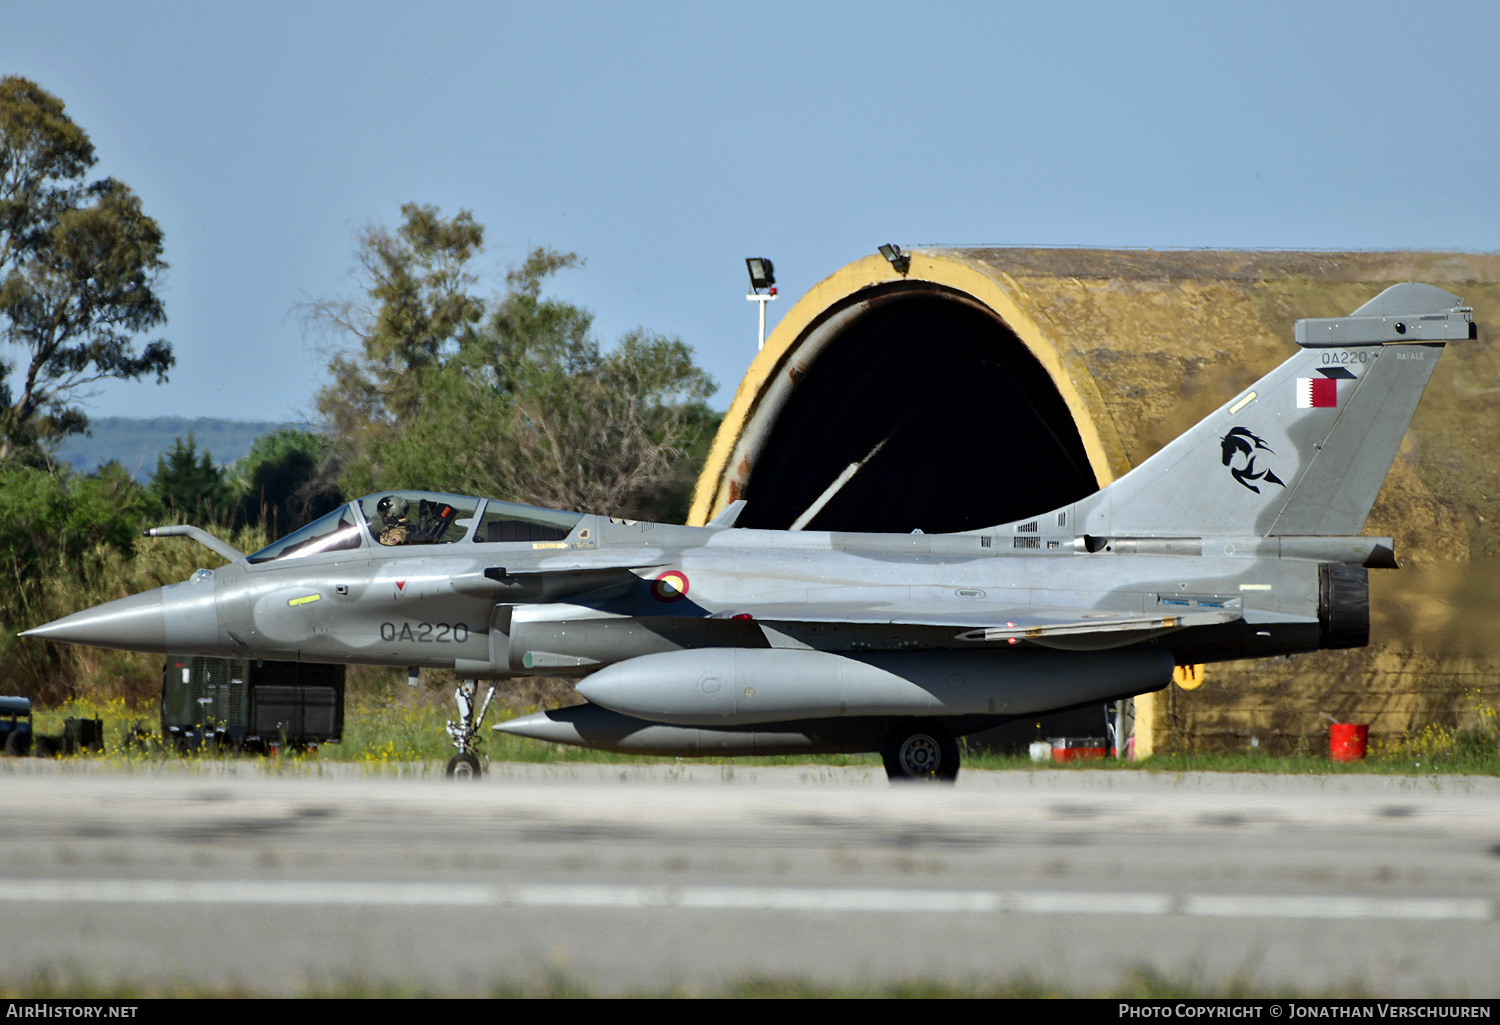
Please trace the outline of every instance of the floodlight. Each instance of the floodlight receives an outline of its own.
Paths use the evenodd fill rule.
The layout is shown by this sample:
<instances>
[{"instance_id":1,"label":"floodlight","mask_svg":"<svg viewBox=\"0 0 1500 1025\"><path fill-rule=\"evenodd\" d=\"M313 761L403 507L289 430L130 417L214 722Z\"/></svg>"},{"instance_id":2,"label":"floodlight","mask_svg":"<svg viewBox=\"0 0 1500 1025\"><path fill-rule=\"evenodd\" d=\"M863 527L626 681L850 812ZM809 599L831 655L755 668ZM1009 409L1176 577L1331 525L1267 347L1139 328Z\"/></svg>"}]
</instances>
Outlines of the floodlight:
<instances>
[{"instance_id":1,"label":"floodlight","mask_svg":"<svg viewBox=\"0 0 1500 1025\"><path fill-rule=\"evenodd\" d=\"M773 261L763 258L747 258L746 262L750 277L752 289L757 290L773 287L775 282Z\"/></svg>"},{"instance_id":2,"label":"floodlight","mask_svg":"<svg viewBox=\"0 0 1500 1025\"><path fill-rule=\"evenodd\" d=\"M887 243L878 247L879 254L886 259L898 273L905 275L910 267L910 257L903 253L899 245Z\"/></svg>"},{"instance_id":3,"label":"floodlight","mask_svg":"<svg viewBox=\"0 0 1500 1025\"><path fill-rule=\"evenodd\" d=\"M747 258L746 262L751 281L751 291L746 298L759 304L759 347L763 349L765 338L766 304L777 299L777 290L775 286L774 267L771 260L764 258Z\"/></svg>"}]
</instances>

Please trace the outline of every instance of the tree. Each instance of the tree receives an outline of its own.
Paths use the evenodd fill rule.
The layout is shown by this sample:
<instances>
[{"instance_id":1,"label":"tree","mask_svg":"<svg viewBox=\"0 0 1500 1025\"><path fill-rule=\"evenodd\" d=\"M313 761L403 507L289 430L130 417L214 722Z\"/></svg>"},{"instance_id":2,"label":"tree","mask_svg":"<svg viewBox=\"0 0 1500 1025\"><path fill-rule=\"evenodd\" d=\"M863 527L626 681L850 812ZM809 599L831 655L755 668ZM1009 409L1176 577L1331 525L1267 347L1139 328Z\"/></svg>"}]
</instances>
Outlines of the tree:
<instances>
[{"instance_id":1,"label":"tree","mask_svg":"<svg viewBox=\"0 0 1500 1025\"><path fill-rule=\"evenodd\" d=\"M591 334L593 317L588 310L542 294L547 277L582 264L576 255L539 247L506 276L505 287L487 302L472 293L479 280L469 264L481 251L483 230L466 210L445 221L434 207L406 206L398 233L371 226L356 236L362 295L315 302L305 308L310 319L357 339L360 347L335 354L330 363L333 380L316 399L331 437L343 491L355 494L397 486L479 493L539 505L599 512L685 507L684 456L700 449L714 419L701 403L716 387L681 340L637 329L606 352ZM684 491L683 501L659 499L670 489Z\"/></svg>"},{"instance_id":2,"label":"tree","mask_svg":"<svg viewBox=\"0 0 1500 1025\"><path fill-rule=\"evenodd\" d=\"M466 210L450 220L441 219L435 206L403 205L404 224L394 235L382 226L368 225L357 233L355 249L363 295L317 300L303 309L308 318L358 340L359 351L334 353L329 365L335 382L319 394L318 407L341 437L394 426L416 413L422 389L421 372L441 367L457 345L468 339L483 315L484 303L467 292L479 279L468 270L468 262L482 250L483 230Z\"/></svg>"},{"instance_id":3,"label":"tree","mask_svg":"<svg viewBox=\"0 0 1500 1025\"><path fill-rule=\"evenodd\" d=\"M329 445L321 435L287 427L257 437L248 453L234 464L225 481L237 504L236 522L253 526L265 525L273 536L287 533L342 504L345 499L335 490L329 491L319 486L319 470Z\"/></svg>"},{"instance_id":4,"label":"tree","mask_svg":"<svg viewBox=\"0 0 1500 1025\"><path fill-rule=\"evenodd\" d=\"M137 354L133 337L165 323L165 310L155 290L165 265L161 230L129 187L111 177L85 184L84 176L97 160L87 134L65 114L63 102L27 79L10 75L0 80L0 343L21 353L19 364L0 362L0 463L23 452L33 453L66 436L84 431L88 420L76 403L89 386L104 379L133 380L154 373L161 383L174 362L169 343L152 340Z\"/></svg>"},{"instance_id":5,"label":"tree","mask_svg":"<svg viewBox=\"0 0 1500 1025\"><path fill-rule=\"evenodd\" d=\"M190 432L185 444L179 436L169 452L158 457L157 466L151 482L151 491L166 511L188 521L221 522L230 511L231 499L223 471L212 462L211 454L205 450L199 457L193 436Z\"/></svg>"},{"instance_id":6,"label":"tree","mask_svg":"<svg viewBox=\"0 0 1500 1025\"><path fill-rule=\"evenodd\" d=\"M54 645L16 637L20 631L57 616L56 597L62 593L71 604L112 553L129 557L153 501L118 463L105 464L95 475L82 476L67 470L53 473L13 462L0 466L0 566L10 584L0 594L0 688L33 696L65 696L69 675L62 667L71 658ZM61 612L76 612L77 604L61 608Z\"/></svg>"},{"instance_id":7,"label":"tree","mask_svg":"<svg viewBox=\"0 0 1500 1025\"><path fill-rule=\"evenodd\" d=\"M153 504L150 497L117 462L100 467L96 474L48 473L33 468L13 465L0 467L0 564L17 584L33 584L62 568L76 569L90 552L104 546L129 555Z\"/></svg>"},{"instance_id":8,"label":"tree","mask_svg":"<svg viewBox=\"0 0 1500 1025\"><path fill-rule=\"evenodd\" d=\"M712 394L713 383L693 362L691 350L679 340L638 329L621 338L614 349L603 354L592 340L577 354L535 346L509 367L515 382L508 421L499 422L489 438L491 457L475 476L489 487L526 495L529 502L548 507L638 514L655 504L651 495L673 481L701 418L695 401Z\"/></svg>"}]
</instances>

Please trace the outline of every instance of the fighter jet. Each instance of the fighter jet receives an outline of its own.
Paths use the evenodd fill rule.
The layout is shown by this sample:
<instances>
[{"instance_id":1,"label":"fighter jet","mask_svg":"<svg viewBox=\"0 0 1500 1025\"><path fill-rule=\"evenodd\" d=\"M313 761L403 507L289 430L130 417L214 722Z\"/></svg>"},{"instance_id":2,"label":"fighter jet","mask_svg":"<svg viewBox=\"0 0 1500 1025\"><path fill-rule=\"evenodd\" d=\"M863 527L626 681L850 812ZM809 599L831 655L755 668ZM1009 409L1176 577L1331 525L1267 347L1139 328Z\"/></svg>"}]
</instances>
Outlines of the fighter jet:
<instances>
[{"instance_id":1,"label":"fighter jet","mask_svg":"<svg viewBox=\"0 0 1500 1025\"><path fill-rule=\"evenodd\" d=\"M1079 501L1010 523L952 534L874 534L734 528L740 501L702 528L642 522L425 491L382 492L362 498L247 556L194 526L155 528L149 535L190 535L231 561L175 584L94 607L26 632L31 637L139 651L442 669L457 674L460 715L448 728L458 750L449 772L476 772L475 743L489 697L475 713L477 683L529 675L574 676L585 704L502 721L494 729L551 742L642 754L716 756L804 752L880 752L891 779L954 779L960 763L956 738L1021 717L1125 698L1167 687L1175 666L1364 646L1369 637L1368 568L1395 567L1393 540L1359 534L1446 342L1476 338L1471 309L1439 287L1410 283L1391 286L1347 317L1297 321L1294 356L1114 483Z\"/></svg>"}]
</instances>

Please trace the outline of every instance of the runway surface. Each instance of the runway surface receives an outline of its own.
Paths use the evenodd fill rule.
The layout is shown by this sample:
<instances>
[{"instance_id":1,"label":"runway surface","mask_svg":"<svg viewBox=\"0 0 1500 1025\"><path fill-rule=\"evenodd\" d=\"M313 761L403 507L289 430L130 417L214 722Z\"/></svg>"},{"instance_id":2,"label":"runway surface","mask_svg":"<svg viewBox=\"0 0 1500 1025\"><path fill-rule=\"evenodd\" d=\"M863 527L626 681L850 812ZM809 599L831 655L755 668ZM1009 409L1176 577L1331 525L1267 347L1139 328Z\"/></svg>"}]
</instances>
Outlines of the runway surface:
<instances>
[{"instance_id":1,"label":"runway surface","mask_svg":"<svg viewBox=\"0 0 1500 1025\"><path fill-rule=\"evenodd\" d=\"M1500 780L1450 777L1171 775L1118 771L965 772L957 787L890 786L878 770L660 765L496 766L479 782L374 775L332 762L278 772L254 762L111 773L88 762L0 761L0 963L6 983L44 974L295 993L360 981L457 994L563 976L596 993L717 988L756 976L837 985L943 980L964 984L1035 979L1077 994L1110 995L1138 968L1212 987L1240 979L1265 992L1360 990L1375 996L1500 996Z\"/></svg>"}]
</instances>

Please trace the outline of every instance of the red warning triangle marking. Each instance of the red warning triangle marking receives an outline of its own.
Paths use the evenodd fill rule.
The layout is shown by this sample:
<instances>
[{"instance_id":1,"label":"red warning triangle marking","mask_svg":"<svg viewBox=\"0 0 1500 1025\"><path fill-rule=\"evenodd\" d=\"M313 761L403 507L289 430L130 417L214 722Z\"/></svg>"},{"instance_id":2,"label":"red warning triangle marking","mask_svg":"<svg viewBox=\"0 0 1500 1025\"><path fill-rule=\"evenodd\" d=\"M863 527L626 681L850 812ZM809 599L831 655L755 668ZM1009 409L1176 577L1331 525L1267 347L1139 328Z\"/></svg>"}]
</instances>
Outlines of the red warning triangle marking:
<instances>
[{"instance_id":1,"label":"red warning triangle marking","mask_svg":"<svg viewBox=\"0 0 1500 1025\"><path fill-rule=\"evenodd\" d=\"M405 580L399 580L395 582L398 591L404 590Z\"/></svg>"}]
</instances>

